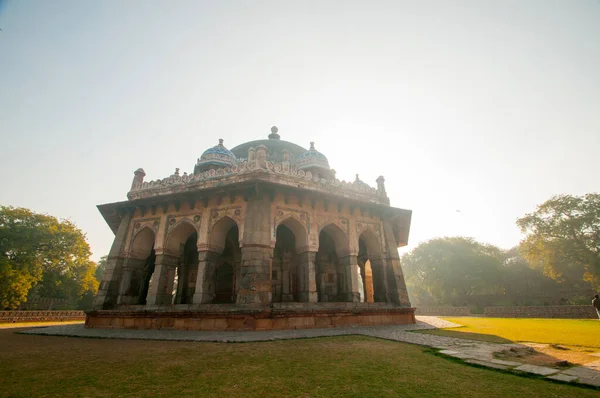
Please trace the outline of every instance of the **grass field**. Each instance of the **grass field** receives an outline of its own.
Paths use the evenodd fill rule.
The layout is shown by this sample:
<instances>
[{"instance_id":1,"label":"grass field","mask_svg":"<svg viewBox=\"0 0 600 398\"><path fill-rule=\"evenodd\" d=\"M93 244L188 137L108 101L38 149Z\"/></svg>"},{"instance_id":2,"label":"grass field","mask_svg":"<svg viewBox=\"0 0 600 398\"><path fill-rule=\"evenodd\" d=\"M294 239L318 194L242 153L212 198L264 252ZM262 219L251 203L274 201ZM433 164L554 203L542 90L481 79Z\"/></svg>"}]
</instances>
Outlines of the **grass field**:
<instances>
[{"instance_id":1,"label":"grass field","mask_svg":"<svg viewBox=\"0 0 600 398\"><path fill-rule=\"evenodd\" d=\"M443 318L462 325L465 327L458 328L426 331L425 333L503 343L504 342L533 342L598 348L600 352L600 321L596 320L554 319L507 318L461 317L459 318Z\"/></svg>"},{"instance_id":2,"label":"grass field","mask_svg":"<svg viewBox=\"0 0 600 398\"><path fill-rule=\"evenodd\" d=\"M257 343L229 344L182 342L88 339L14 334L16 329L0 329L0 395L13 397L30 396L84 396L88 397L125 396L208 396L231 397L273 396L282 397L329 397L334 396L355 397L457 397L598 397L598 391L467 366L435 356L420 347L396 342L355 336Z\"/></svg>"}]
</instances>

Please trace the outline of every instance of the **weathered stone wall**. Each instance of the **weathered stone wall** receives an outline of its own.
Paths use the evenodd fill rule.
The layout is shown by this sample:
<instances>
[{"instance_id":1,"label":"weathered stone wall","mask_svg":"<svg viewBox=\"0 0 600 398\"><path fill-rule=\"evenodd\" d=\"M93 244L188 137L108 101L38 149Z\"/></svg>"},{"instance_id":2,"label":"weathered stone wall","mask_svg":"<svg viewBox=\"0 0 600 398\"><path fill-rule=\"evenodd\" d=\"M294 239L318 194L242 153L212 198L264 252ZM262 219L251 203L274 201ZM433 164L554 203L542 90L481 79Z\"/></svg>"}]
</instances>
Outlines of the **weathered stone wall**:
<instances>
[{"instance_id":1,"label":"weathered stone wall","mask_svg":"<svg viewBox=\"0 0 600 398\"><path fill-rule=\"evenodd\" d=\"M471 316L471 311L469 307L417 307L415 313L416 315L437 316Z\"/></svg>"},{"instance_id":2,"label":"weathered stone wall","mask_svg":"<svg viewBox=\"0 0 600 398\"><path fill-rule=\"evenodd\" d=\"M153 252L156 257L152 286L148 287L147 304L169 304L175 270L181 263L179 246L193 233L197 233L198 264L206 267L198 269L202 287L197 284L188 288L196 294L188 300L196 304L206 304L213 301L214 264L205 262L201 253L223 253L226 232L233 224L237 226L242 257L236 261L235 286L236 302L241 305L270 305L273 296L272 261L278 226L282 223L293 232L296 245L296 254L313 253L311 259L298 259L302 272L296 276L301 285L295 301L317 301L317 285L321 288L335 288L331 300L358 301L358 272L355 268L360 239L370 238L369 257L377 266L377 276L373 272L374 301L389 301L403 307L410 307L397 252L397 243L389 221L385 232L383 223L387 216L372 209L331 201L318 195L298 194L285 191L278 192L265 190L258 192L222 194L201 200L176 200L163 204L138 206L123 218L109 257L109 262L94 305L94 309L111 309L144 301L128 293L137 291L142 270L130 267L136 261L145 263ZM324 276L322 269L315 269L314 256L319 250L319 233L324 230L334 241L336 266Z\"/></svg>"},{"instance_id":3,"label":"weathered stone wall","mask_svg":"<svg viewBox=\"0 0 600 398\"><path fill-rule=\"evenodd\" d=\"M84 311L0 311L0 323L36 322L47 321L62 321L85 320L86 315L85 315Z\"/></svg>"},{"instance_id":4,"label":"weathered stone wall","mask_svg":"<svg viewBox=\"0 0 600 398\"><path fill-rule=\"evenodd\" d=\"M154 329L241 331L322 328L346 326L367 326L415 323L414 308L401 308L390 305L376 305L384 303L326 303L331 305L313 305L309 303L279 303L276 308L268 309L243 310L231 306L215 305L204 306L193 311L179 310L166 310L155 312L131 311L124 310L87 312L86 327L95 328Z\"/></svg>"},{"instance_id":5,"label":"weathered stone wall","mask_svg":"<svg viewBox=\"0 0 600 398\"><path fill-rule=\"evenodd\" d=\"M598 317L594 308L590 305L588 306L528 306L506 307L486 307L483 314L488 317L500 317L523 318L564 318L587 319L593 319Z\"/></svg>"}]
</instances>

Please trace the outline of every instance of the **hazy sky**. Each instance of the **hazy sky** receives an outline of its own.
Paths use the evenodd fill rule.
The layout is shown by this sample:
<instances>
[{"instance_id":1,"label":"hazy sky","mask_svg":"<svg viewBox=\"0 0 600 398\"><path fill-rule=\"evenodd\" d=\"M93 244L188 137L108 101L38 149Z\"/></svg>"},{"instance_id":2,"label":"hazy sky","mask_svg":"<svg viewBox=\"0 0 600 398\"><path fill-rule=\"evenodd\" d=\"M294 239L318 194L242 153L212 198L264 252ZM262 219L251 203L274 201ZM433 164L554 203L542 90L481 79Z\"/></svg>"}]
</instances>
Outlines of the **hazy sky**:
<instances>
[{"instance_id":1,"label":"hazy sky","mask_svg":"<svg viewBox=\"0 0 600 398\"><path fill-rule=\"evenodd\" d=\"M600 0L483 1L209 1L7 1L0 10L0 204L24 207L74 221L87 235L96 259L108 252L114 236L94 206L126 199L135 168L144 167L148 179L166 178L177 167L189 173L202 152L223 137L228 148L246 141L266 138L272 125L279 126L281 138L307 147L311 140L326 156L340 179L353 180L355 172L372 186L382 173L392 205L413 210L409 248L436 236L465 235L509 249L522 238L514 221L554 194L580 194L600 191Z\"/></svg>"}]
</instances>

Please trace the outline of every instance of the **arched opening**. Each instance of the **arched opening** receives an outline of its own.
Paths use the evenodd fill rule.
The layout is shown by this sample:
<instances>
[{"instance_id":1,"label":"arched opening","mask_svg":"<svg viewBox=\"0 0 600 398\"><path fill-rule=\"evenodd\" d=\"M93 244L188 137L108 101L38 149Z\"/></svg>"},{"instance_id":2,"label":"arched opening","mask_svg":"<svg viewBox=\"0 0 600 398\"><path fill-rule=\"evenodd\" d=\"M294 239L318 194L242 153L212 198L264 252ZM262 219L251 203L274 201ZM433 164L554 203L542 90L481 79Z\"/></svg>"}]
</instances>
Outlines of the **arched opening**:
<instances>
[{"instance_id":1,"label":"arched opening","mask_svg":"<svg viewBox=\"0 0 600 398\"><path fill-rule=\"evenodd\" d=\"M181 247L180 249L179 264L175 275L174 292L174 304L188 304L192 303L193 296L195 289L196 278L197 272L198 258L197 243L198 237L196 232L193 232Z\"/></svg>"},{"instance_id":2,"label":"arched opening","mask_svg":"<svg viewBox=\"0 0 600 398\"><path fill-rule=\"evenodd\" d=\"M134 285L132 288L133 291L140 291L137 299L137 304L141 305L145 305L147 301L147 296L151 278L154 272L155 267L156 255L154 250L154 246L152 246L151 254L146 258L141 274L141 278L135 280L136 284L139 279L140 283L139 287Z\"/></svg>"},{"instance_id":3,"label":"arched opening","mask_svg":"<svg viewBox=\"0 0 600 398\"><path fill-rule=\"evenodd\" d=\"M216 260L212 286L214 286L214 296L213 303L234 303L236 299L236 295L241 263L241 250L239 246L239 231L236 223L232 220L228 218L220 221L225 225L220 225L217 230L218 233L223 233L227 227L229 228L226 232L222 251Z\"/></svg>"},{"instance_id":4,"label":"arched opening","mask_svg":"<svg viewBox=\"0 0 600 398\"><path fill-rule=\"evenodd\" d=\"M348 251L348 245L345 233L340 228L332 223L321 230L319 237L319 249L315 256L317 291L319 302L327 302L342 301L341 295L348 291L347 279L339 257L339 255Z\"/></svg>"},{"instance_id":5,"label":"arched opening","mask_svg":"<svg viewBox=\"0 0 600 398\"><path fill-rule=\"evenodd\" d=\"M172 275L173 281L170 304L186 304L191 303L195 288L195 276L197 273L198 255L197 250L197 233L195 227L190 223L185 221L178 224L168 235L165 247L171 253L177 253L178 259L176 267Z\"/></svg>"},{"instance_id":6,"label":"arched opening","mask_svg":"<svg viewBox=\"0 0 600 398\"><path fill-rule=\"evenodd\" d=\"M374 302L373 280L371 264L367 254L366 246L363 239L359 239L359 251L357 265L359 269L359 287L361 302Z\"/></svg>"},{"instance_id":7,"label":"arched opening","mask_svg":"<svg viewBox=\"0 0 600 398\"><path fill-rule=\"evenodd\" d=\"M129 258L127 259L122 277L122 287L120 293L121 296L120 301L124 304L134 304L145 305L151 277L154 271L156 256L154 249L155 238L155 234L152 229L145 227L136 234L131 245Z\"/></svg>"},{"instance_id":8,"label":"arched opening","mask_svg":"<svg viewBox=\"0 0 600 398\"><path fill-rule=\"evenodd\" d=\"M272 302L288 302L299 301L298 298L300 292L298 268L298 262L296 250L296 239L294 234L290 228L281 223L277 228L276 235L276 244L274 250L272 262L272 273L271 277L272 285Z\"/></svg>"},{"instance_id":9,"label":"arched opening","mask_svg":"<svg viewBox=\"0 0 600 398\"><path fill-rule=\"evenodd\" d=\"M387 302L387 294L385 273L380 242L374 232L370 230L366 230L359 236L359 251L357 261L361 278L363 294L361 294L361 302Z\"/></svg>"}]
</instances>

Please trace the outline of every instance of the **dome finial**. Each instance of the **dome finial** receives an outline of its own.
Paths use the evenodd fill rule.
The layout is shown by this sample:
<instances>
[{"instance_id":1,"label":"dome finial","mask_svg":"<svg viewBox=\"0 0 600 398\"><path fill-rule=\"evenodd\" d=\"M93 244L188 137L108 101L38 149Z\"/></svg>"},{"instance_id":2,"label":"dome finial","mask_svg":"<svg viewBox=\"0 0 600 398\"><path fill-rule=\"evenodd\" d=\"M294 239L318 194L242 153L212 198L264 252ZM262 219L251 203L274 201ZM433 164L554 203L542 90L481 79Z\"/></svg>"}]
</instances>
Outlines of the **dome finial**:
<instances>
[{"instance_id":1,"label":"dome finial","mask_svg":"<svg viewBox=\"0 0 600 398\"><path fill-rule=\"evenodd\" d=\"M275 139L279 140L280 139L280 135L278 133L278 129L276 126L272 126L271 129L271 134L269 134L268 138L271 139Z\"/></svg>"},{"instance_id":2,"label":"dome finial","mask_svg":"<svg viewBox=\"0 0 600 398\"><path fill-rule=\"evenodd\" d=\"M219 146L223 146L223 143L224 141L221 137L219 140L219 145L218 143Z\"/></svg>"},{"instance_id":3,"label":"dome finial","mask_svg":"<svg viewBox=\"0 0 600 398\"><path fill-rule=\"evenodd\" d=\"M310 150L315 150L315 147L314 142L310 142Z\"/></svg>"}]
</instances>

